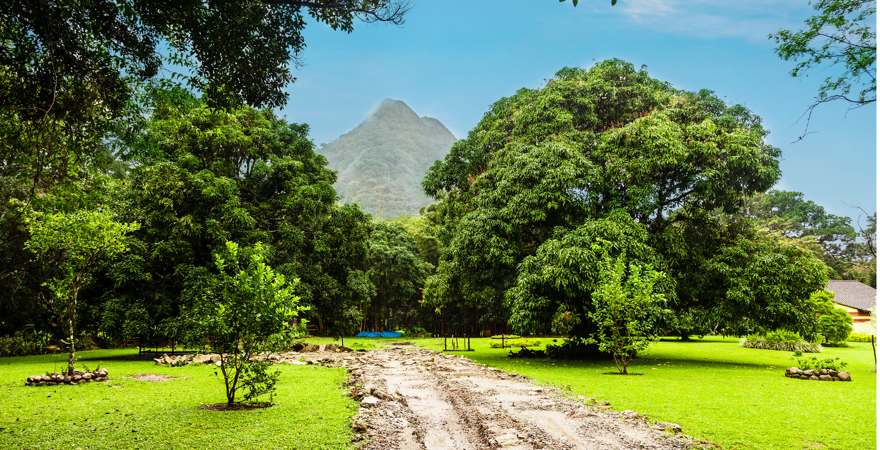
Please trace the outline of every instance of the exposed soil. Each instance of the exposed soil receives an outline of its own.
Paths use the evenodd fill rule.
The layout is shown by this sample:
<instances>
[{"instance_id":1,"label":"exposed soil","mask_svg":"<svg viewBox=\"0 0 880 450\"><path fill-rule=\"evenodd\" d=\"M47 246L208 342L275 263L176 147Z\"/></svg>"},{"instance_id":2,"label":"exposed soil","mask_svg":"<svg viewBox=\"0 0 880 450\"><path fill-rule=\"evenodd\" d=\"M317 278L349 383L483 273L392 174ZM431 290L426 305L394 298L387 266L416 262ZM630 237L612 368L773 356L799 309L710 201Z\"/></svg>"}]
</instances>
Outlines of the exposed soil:
<instances>
[{"instance_id":1,"label":"exposed soil","mask_svg":"<svg viewBox=\"0 0 880 450\"><path fill-rule=\"evenodd\" d=\"M169 381L173 379L172 377L166 375L154 374L140 374L132 377L135 381L156 382L160 382Z\"/></svg>"},{"instance_id":2,"label":"exposed soil","mask_svg":"<svg viewBox=\"0 0 880 450\"><path fill-rule=\"evenodd\" d=\"M463 357L438 353L410 346L392 346L385 349L361 353L314 353L301 355L308 362L349 368L351 395L362 404L353 422L358 444L364 449L427 449L431 450L474 449L681 449L708 445L677 433L681 428L674 424L649 424L646 419L631 411L616 412L600 407L586 405L583 398L572 398L555 389L537 385L525 378L477 364Z\"/></svg>"},{"instance_id":3,"label":"exposed soil","mask_svg":"<svg viewBox=\"0 0 880 450\"><path fill-rule=\"evenodd\" d=\"M273 403L265 402L247 402L245 403L236 403L229 405L226 403L206 404L199 407L201 409L216 411L236 411L260 409L271 407Z\"/></svg>"}]
</instances>

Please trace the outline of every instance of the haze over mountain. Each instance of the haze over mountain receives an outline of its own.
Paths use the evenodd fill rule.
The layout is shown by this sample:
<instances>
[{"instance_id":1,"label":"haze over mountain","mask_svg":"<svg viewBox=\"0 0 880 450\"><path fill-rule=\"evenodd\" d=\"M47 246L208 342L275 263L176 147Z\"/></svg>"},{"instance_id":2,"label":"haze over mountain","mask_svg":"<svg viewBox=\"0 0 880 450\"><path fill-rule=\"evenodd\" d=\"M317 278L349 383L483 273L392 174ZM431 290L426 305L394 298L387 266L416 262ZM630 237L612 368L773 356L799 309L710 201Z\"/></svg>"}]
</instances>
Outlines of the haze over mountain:
<instances>
[{"instance_id":1,"label":"haze over mountain","mask_svg":"<svg viewBox=\"0 0 880 450\"><path fill-rule=\"evenodd\" d=\"M345 203L356 203L375 216L387 218L418 214L420 208L430 203L431 199L422 191L421 182L431 164L446 155L456 138L439 120L429 117L420 117L403 101L386 99L365 121L332 142L322 145L319 151L328 159L330 167L338 172L336 190Z\"/></svg>"}]
</instances>

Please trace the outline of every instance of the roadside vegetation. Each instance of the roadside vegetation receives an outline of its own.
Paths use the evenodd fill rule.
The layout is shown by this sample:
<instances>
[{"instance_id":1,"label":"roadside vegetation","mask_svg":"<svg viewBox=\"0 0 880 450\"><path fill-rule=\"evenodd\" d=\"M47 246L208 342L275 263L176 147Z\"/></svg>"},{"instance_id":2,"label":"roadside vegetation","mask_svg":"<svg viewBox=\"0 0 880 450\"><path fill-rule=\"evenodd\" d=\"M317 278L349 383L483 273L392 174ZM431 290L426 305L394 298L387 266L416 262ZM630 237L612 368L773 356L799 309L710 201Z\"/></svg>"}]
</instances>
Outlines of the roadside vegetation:
<instances>
[{"instance_id":1,"label":"roadside vegetation","mask_svg":"<svg viewBox=\"0 0 880 450\"><path fill-rule=\"evenodd\" d=\"M176 367L159 366L150 360L130 360L138 354L136 349L79 351L78 365L92 369L98 366L108 369L111 381L74 386L26 387L20 380L29 375L66 367L67 361L64 354L0 358L0 395L3 399L3 407L0 411L0 448L289 448L342 449L351 447L351 418L357 410L356 403L348 397L342 386L346 376L343 369L282 364L274 367L280 372L273 407L264 409L222 412L202 409L202 405L226 402L220 376L216 367L200 365ZM138 381L132 377L145 374L169 377L159 381Z\"/></svg>"},{"instance_id":2,"label":"roadside vegetation","mask_svg":"<svg viewBox=\"0 0 880 450\"><path fill-rule=\"evenodd\" d=\"M786 449L797 448L862 449L874 447L876 433L875 424L876 373L870 343L850 343L848 347L826 348L818 358L847 361L846 369L852 374L853 382L816 382L782 377L785 369L799 364L791 352L742 348L737 338L709 337L688 342L668 338L655 342L632 363L629 370L637 376L615 377L614 363L610 359L573 361L569 360L508 358L511 349L492 349L490 339L472 339L473 352L455 353L484 364L519 374L587 398L601 406L607 401L614 410L634 410L654 420L681 424L684 433L707 440L729 449ZM442 350L442 340L421 339L413 341L427 348ZM545 344L553 343L553 338L533 338Z\"/></svg>"}]
</instances>

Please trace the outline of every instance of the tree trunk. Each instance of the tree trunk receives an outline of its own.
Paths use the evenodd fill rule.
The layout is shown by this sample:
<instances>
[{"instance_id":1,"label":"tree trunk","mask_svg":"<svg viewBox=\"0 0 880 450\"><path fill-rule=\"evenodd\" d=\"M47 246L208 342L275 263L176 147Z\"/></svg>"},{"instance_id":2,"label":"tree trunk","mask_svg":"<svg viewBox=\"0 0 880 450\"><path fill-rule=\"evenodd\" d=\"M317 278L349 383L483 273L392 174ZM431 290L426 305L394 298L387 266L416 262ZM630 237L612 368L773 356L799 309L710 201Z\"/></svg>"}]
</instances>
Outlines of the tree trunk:
<instances>
[{"instance_id":1,"label":"tree trunk","mask_svg":"<svg viewBox=\"0 0 880 450\"><path fill-rule=\"evenodd\" d=\"M68 366L67 370L68 376L73 376L75 371L76 352L75 341L75 326L78 288L73 288L71 294L71 300L68 305L68 313L69 349Z\"/></svg>"}]
</instances>

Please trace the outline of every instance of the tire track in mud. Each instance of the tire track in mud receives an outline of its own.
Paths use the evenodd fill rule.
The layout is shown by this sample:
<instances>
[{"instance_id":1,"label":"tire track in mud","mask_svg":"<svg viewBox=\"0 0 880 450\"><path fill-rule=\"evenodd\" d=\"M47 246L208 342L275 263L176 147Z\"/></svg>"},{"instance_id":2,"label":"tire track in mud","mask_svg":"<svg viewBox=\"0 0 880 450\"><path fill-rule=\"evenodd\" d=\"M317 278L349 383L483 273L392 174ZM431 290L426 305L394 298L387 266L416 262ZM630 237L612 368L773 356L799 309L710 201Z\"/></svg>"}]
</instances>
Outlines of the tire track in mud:
<instances>
[{"instance_id":1,"label":"tire track in mud","mask_svg":"<svg viewBox=\"0 0 880 450\"><path fill-rule=\"evenodd\" d=\"M464 357L436 353L425 349L401 345L368 352L302 354L310 362L348 368L350 374L349 385L352 397L360 402L360 409L353 422L358 446L365 449L414 449L437 450L508 449L683 449L712 444L695 441L683 435L665 432L631 411L617 412L590 406L566 396L555 389L537 385L522 377L477 364Z\"/></svg>"}]
</instances>

